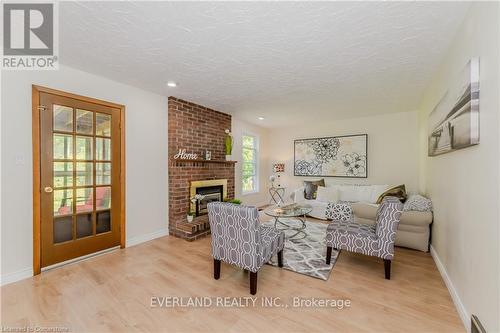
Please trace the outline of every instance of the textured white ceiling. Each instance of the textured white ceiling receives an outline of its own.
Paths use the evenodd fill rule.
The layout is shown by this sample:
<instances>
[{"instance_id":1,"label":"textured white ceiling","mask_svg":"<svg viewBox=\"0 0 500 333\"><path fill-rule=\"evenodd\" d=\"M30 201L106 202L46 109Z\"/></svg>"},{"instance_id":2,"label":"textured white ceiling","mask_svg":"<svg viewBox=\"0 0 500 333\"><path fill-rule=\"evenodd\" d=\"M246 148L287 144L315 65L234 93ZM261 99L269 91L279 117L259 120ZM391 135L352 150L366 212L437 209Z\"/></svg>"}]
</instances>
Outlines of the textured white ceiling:
<instances>
[{"instance_id":1,"label":"textured white ceiling","mask_svg":"<svg viewBox=\"0 0 500 333\"><path fill-rule=\"evenodd\" d=\"M251 122L267 126L285 126L324 119L337 119L414 110L465 14L469 4L461 2L232 2L62 2L60 6L60 59L62 63L165 95L171 95L236 115ZM178 88L166 88L166 81L177 81ZM266 117L265 121L257 121L258 116Z\"/></svg>"}]
</instances>

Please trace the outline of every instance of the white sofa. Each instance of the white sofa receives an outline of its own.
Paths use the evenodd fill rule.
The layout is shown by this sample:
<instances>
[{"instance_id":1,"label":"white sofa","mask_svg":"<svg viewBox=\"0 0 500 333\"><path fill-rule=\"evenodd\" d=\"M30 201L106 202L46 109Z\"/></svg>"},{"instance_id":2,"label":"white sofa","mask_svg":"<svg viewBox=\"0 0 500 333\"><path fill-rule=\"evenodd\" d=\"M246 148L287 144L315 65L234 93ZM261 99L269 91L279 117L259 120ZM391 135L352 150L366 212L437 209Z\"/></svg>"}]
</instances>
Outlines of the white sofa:
<instances>
[{"instance_id":1,"label":"white sofa","mask_svg":"<svg viewBox=\"0 0 500 333\"><path fill-rule=\"evenodd\" d=\"M291 195L291 199L296 203L302 203L311 205L313 209L309 216L319 219L326 220L325 212L328 202L347 201L352 202L352 206L356 221L360 223L375 224L375 218L378 207L376 203L378 196L391 187L388 185L336 185L325 187L318 187L317 198L310 201L304 198L304 188L296 189ZM396 245L427 252L428 248L430 233L430 225L433 219L432 212L408 211L403 211L396 238Z\"/></svg>"}]
</instances>

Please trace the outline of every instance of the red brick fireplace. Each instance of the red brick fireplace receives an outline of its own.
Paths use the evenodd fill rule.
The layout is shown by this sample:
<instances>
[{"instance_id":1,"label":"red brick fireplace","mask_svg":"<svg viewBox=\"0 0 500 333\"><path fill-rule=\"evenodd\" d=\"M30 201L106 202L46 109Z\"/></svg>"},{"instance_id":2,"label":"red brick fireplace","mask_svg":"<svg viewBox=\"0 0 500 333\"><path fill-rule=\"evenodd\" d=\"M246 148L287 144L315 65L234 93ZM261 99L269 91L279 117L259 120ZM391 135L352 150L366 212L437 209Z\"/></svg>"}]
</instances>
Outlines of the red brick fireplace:
<instances>
[{"instance_id":1,"label":"red brick fireplace","mask_svg":"<svg viewBox=\"0 0 500 333\"><path fill-rule=\"evenodd\" d=\"M202 182L216 180L228 180L224 192L228 198L234 198L234 161L225 161L224 143L225 129L231 130L231 116L224 113L173 97L169 97L168 102L169 176L169 234L189 240L194 240L210 233L207 215L196 216L192 223L187 223L187 213L190 207L193 194L192 184L211 186L210 182ZM173 159L178 152L183 148L187 154L194 153L198 155L198 159L192 160L184 158ZM211 160L205 160L205 153L208 149L211 153Z\"/></svg>"}]
</instances>

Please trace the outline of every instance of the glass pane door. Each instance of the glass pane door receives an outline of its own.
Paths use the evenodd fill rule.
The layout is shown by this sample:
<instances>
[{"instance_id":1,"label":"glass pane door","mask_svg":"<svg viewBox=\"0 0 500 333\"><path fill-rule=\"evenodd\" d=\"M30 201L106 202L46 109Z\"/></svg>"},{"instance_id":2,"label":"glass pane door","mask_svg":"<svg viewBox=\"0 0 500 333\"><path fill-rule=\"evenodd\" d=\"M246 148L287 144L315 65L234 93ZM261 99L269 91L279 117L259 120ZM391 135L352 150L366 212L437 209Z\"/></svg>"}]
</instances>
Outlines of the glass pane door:
<instances>
[{"instance_id":1,"label":"glass pane door","mask_svg":"<svg viewBox=\"0 0 500 333\"><path fill-rule=\"evenodd\" d=\"M54 169L53 173L54 195L54 243L60 243L111 231L111 174L112 170L111 153L111 115L54 104L53 109L53 151Z\"/></svg>"},{"instance_id":2,"label":"glass pane door","mask_svg":"<svg viewBox=\"0 0 500 333\"><path fill-rule=\"evenodd\" d=\"M118 187L119 170L115 170L115 161L119 160L119 141L115 142L119 136L119 113L109 109L74 100L47 95L45 101L50 106L41 117L41 144L43 157L41 166L42 194L42 262L44 250L49 254L46 263L51 263L59 258L64 258L73 256L116 243L118 231L114 216L120 212L113 208L120 205L118 200L115 204L116 187ZM66 253L55 253L66 250ZM46 200L50 197L50 203Z\"/></svg>"}]
</instances>

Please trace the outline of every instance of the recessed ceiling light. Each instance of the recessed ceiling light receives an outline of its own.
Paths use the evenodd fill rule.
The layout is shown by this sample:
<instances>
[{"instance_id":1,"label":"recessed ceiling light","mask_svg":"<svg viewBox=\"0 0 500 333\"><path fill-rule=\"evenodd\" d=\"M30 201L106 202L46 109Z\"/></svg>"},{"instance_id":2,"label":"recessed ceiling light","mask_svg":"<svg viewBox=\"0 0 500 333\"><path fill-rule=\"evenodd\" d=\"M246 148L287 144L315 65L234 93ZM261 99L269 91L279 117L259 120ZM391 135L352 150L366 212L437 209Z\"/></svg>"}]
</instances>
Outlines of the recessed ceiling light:
<instances>
[{"instance_id":1,"label":"recessed ceiling light","mask_svg":"<svg viewBox=\"0 0 500 333\"><path fill-rule=\"evenodd\" d=\"M167 86L170 87L175 87L178 85L174 82L171 81L167 83Z\"/></svg>"},{"instance_id":2,"label":"recessed ceiling light","mask_svg":"<svg viewBox=\"0 0 500 333\"><path fill-rule=\"evenodd\" d=\"M259 120L264 120L266 118L262 117L258 117Z\"/></svg>"}]
</instances>

